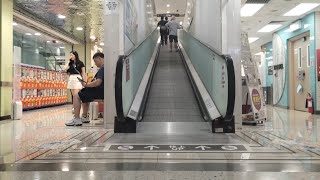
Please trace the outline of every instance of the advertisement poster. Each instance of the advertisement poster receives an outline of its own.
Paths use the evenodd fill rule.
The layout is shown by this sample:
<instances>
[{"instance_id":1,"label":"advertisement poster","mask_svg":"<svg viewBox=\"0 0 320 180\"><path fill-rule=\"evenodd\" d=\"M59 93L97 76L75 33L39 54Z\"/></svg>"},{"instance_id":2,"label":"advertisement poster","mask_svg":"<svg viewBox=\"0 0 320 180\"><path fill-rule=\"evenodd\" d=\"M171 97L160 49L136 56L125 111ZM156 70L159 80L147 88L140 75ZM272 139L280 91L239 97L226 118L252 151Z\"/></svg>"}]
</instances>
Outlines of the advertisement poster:
<instances>
[{"instance_id":1,"label":"advertisement poster","mask_svg":"<svg viewBox=\"0 0 320 180\"><path fill-rule=\"evenodd\" d=\"M253 60L251 55L250 48L248 40L248 36L246 33L242 32L241 41L242 39L241 48L241 59L242 65L244 68L246 84L249 91L249 96L251 99L251 104L253 116L253 120L255 121L259 121L267 119L266 118L266 108L263 91L262 89L260 75L258 69L257 63Z\"/></svg>"},{"instance_id":2,"label":"advertisement poster","mask_svg":"<svg viewBox=\"0 0 320 180\"><path fill-rule=\"evenodd\" d=\"M249 87L249 91L251 99L252 105L253 116L254 120L262 120L266 118L265 112L266 112L264 99L263 96L263 91L261 89L257 89L255 88Z\"/></svg>"}]
</instances>

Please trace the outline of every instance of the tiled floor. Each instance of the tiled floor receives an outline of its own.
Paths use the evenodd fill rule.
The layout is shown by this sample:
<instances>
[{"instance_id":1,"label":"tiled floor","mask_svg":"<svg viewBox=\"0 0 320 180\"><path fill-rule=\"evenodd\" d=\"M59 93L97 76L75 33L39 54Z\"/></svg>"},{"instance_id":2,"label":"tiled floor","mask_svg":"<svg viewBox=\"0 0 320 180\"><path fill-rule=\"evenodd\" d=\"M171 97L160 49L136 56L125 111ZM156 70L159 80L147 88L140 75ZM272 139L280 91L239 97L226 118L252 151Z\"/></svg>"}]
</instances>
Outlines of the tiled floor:
<instances>
[{"instance_id":1,"label":"tiled floor","mask_svg":"<svg viewBox=\"0 0 320 180\"><path fill-rule=\"evenodd\" d=\"M243 179L320 179L320 151L320 143L318 139L320 134L320 116L315 115L310 117L307 113L295 111L285 110L280 108L268 107L268 120L264 126L244 126L242 131L235 134L201 134L201 138L194 133L186 135L166 135L138 134L131 135L121 134L114 135L112 130L103 129L99 120L82 127L65 127L64 122L72 117L70 105L35 111L25 112L22 120L14 121L0 121L0 156L0 180L19 179L142 179ZM242 145L246 150L222 151L187 151L186 149L179 151L160 150L148 151L144 149L133 149L129 151L117 148L121 146L127 148L131 146L141 145L170 146L173 142L175 145L190 144L213 146L211 145Z\"/></svg>"}]
</instances>

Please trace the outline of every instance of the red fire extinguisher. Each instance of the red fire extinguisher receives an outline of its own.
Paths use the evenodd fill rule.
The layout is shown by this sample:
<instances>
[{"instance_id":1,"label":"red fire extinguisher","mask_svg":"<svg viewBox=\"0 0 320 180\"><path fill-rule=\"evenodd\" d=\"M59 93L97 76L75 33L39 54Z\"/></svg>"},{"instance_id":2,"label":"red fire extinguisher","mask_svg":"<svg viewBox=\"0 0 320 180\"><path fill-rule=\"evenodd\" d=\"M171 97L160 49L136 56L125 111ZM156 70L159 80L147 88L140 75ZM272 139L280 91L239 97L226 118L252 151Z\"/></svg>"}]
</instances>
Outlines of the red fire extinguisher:
<instances>
[{"instance_id":1,"label":"red fire extinguisher","mask_svg":"<svg viewBox=\"0 0 320 180\"><path fill-rule=\"evenodd\" d=\"M313 99L310 93L309 92L306 100L306 106L304 107L308 108L308 112L312 114L314 114L314 108Z\"/></svg>"}]
</instances>

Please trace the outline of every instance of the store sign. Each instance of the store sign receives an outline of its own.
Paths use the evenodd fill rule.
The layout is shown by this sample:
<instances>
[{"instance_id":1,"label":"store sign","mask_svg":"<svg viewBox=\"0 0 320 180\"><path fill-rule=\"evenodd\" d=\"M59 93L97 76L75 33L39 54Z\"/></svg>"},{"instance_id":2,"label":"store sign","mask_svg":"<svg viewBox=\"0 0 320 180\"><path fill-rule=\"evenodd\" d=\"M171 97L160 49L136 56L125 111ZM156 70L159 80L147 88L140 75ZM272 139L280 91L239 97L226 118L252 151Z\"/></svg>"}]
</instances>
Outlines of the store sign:
<instances>
[{"instance_id":1,"label":"store sign","mask_svg":"<svg viewBox=\"0 0 320 180\"><path fill-rule=\"evenodd\" d=\"M105 15L119 14L118 13L118 8L119 10L118 4L119 6L118 0L106 0L104 1L104 5Z\"/></svg>"},{"instance_id":2,"label":"store sign","mask_svg":"<svg viewBox=\"0 0 320 180\"><path fill-rule=\"evenodd\" d=\"M183 17L186 15L184 14L173 14L168 13L164 14L157 14L157 17L171 17L173 16L178 17Z\"/></svg>"}]
</instances>

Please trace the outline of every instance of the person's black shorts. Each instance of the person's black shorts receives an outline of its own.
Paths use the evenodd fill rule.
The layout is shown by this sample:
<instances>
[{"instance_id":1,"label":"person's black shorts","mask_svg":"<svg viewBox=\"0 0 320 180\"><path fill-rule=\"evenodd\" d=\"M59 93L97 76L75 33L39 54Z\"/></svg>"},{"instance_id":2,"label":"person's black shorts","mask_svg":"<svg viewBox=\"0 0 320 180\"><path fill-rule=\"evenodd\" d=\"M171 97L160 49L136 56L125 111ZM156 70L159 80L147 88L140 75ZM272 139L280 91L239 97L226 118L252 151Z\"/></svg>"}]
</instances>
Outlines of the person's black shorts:
<instances>
[{"instance_id":1,"label":"person's black shorts","mask_svg":"<svg viewBox=\"0 0 320 180\"><path fill-rule=\"evenodd\" d=\"M87 103L92 102L97 99L104 99L104 93L101 89L95 88L85 88L81 90L78 94L80 98L83 103Z\"/></svg>"},{"instance_id":2,"label":"person's black shorts","mask_svg":"<svg viewBox=\"0 0 320 180\"><path fill-rule=\"evenodd\" d=\"M170 35L169 38L171 44L174 40L175 43L178 43L178 37L173 35Z\"/></svg>"}]
</instances>

